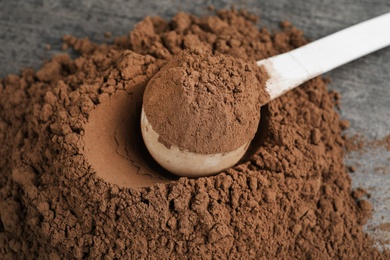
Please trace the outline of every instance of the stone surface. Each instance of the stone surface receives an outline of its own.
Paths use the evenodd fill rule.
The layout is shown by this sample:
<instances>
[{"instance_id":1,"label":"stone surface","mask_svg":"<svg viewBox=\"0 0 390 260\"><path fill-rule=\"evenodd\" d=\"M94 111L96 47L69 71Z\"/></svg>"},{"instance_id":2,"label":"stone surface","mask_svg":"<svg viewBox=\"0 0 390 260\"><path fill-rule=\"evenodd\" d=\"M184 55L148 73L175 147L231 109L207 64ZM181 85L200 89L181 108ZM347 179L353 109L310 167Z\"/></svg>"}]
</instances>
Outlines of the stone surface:
<instances>
[{"instance_id":1,"label":"stone surface","mask_svg":"<svg viewBox=\"0 0 390 260\"><path fill-rule=\"evenodd\" d=\"M159 15L165 18L171 17L178 11L190 12L198 15L209 14L208 5L214 5L216 9L229 8L233 3L238 8L246 8L262 18L259 26L265 25L276 28L279 21L288 20L304 31L307 37L314 40L356 23L390 11L390 2L386 0L358 1L339 0L336 5L333 1L309 0L290 1L286 0L277 1L249 0L236 2L232 1L173 1L169 0L155 1L116 0L112 1L93 0L77 1L32 0L24 1L2 0L0 6L0 78L10 73L18 73L21 68L28 66L38 69L44 60L61 51L61 37L65 34L71 34L80 37L86 37L98 42L110 42L103 36L106 31L112 32L113 37L125 34L139 21L147 15ZM390 48L386 48L328 73L332 80L330 87L342 93L341 117L351 121L351 127L348 131L349 135L359 133L365 136L368 140L381 139L390 133ZM378 247L384 246L390 249L390 174L390 152L380 147L350 154L346 158L346 164L356 166L356 172L351 174L354 187L362 187L368 190L371 195L370 199L374 207L374 214L366 226L366 231L375 238ZM50 51L46 49L45 45L51 45Z\"/></svg>"}]
</instances>

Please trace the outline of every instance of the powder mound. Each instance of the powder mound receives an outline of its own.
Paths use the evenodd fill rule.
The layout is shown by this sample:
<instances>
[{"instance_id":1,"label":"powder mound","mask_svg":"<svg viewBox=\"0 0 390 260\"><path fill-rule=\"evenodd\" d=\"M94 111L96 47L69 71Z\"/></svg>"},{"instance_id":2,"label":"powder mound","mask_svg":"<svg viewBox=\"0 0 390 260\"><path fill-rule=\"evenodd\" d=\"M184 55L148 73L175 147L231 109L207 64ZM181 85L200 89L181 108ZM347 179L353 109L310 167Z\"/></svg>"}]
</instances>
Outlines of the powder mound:
<instances>
[{"instance_id":1,"label":"powder mound","mask_svg":"<svg viewBox=\"0 0 390 260\"><path fill-rule=\"evenodd\" d=\"M307 42L298 29L286 24L281 31L272 34L266 29L256 29L254 16L242 11L218 11L216 16L198 17L180 12L169 22L157 17L148 17L139 23L130 34L117 38L112 45L100 45L68 36L64 38L66 44L80 51L80 56L74 59L66 55L59 56L37 73L25 68L20 75L10 75L0 81L0 191L0 259L236 259L390 259L389 252L382 253L372 247L372 241L363 231L362 226L370 215L371 204L352 193L350 178L343 163L344 147L334 95L328 91L325 79L316 78L262 107L260 144L250 159L215 176L196 179L182 178L145 187L125 187L108 182L99 176L85 155L89 121L93 120L96 111L122 95L130 102L123 108L141 109L142 96L147 83L164 64L184 50L199 46L212 52L239 57L247 61L255 61L296 48ZM115 147L117 153L125 157L131 154L119 141ZM103 155L95 159L109 165L108 158ZM124 124L133 125L131 119L124 119ZM108 167L104 174L113 174L112 170ZM133 168L143 167L134 161ZM122 143L136 143L130 139Z\"/></svg>"},{"instance_id":2,"label":"powder mound","mask_svg":"<svg viewBox=\"0 0 390 260\"><path fill-rule=\"evenodd\" d=\"M260 116L260 91L264 88L257 79L255 65L229 55L215 54L205 51L184 51L172 59L149 81L144 94L144 110L153 128L160 136L161 142L167 146L174 145L184 150L204 154L213 154L233 151L252 140L256 132Z\"/></svg>"}]
</instances>

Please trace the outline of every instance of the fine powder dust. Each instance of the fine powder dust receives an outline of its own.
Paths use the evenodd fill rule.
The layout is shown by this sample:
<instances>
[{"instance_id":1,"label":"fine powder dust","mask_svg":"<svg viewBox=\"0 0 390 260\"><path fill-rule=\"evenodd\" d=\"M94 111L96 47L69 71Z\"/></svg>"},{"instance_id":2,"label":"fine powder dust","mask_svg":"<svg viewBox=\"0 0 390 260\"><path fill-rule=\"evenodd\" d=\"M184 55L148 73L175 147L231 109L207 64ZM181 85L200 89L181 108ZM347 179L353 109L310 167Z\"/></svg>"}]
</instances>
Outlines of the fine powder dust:
<instances>
[{"instance_id":1,"label":"fine powder dust","mask_svg":"<svg viewBox=\"0 0 390 260\"><path fill-rule=\"evenodd\" d=\"M373 248L370 238L362 232L362 226L370 215L372 208L368 202L353 195L350 178L343 164L343 151L344 141L341 137L340 120L334 109L337 95L327 90L326 81L318 77L262 107L259 129L248 156L238 165L215 176L195 179L173 177L157 166L145 151L138 129L143 90L152 76L173 57L184 49L201 48L208 51L230 55L250 62L291 50L306 43L301 32L287 23L283 23L282 30L273 34L266 29L257 29L254 25L256 18L243 11L220 11L215 15L201 18L179 12L169 23L157 17L148 17L139 23L130 34L114 40L113 45L97 45L85 39L80 40L70 36L64 37L65 43L81 53L74 61L65 54L56 57L37 72L25 68L19 76L11 75L1 80L0 91L0 259L81 259L184 259L258 259L262 258L297 259L357 259L389 259L388 252L382 253Z\"/></svg>"}]
</instances>

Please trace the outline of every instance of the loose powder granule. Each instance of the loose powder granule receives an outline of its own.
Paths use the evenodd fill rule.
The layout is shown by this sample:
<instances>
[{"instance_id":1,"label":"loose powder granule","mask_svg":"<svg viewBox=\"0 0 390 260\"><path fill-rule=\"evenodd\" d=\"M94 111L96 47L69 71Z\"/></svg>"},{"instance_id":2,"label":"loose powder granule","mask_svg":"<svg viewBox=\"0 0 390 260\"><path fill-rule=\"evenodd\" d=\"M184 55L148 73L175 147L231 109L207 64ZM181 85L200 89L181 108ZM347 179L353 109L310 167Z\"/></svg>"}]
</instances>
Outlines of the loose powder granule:
<instances>
[{"instance_id":1,"label":"loose powder granule","mask_svg":"<svg viewBox=\"0 0 390 260\"><path fill-rule=\"evenodd\" d=\"M67 54L56 57L37 72L25 68L19 76L11 75L1 80L0 89L0 199L0 259L62 259L99 258L118 259L210 259L214 258L247 259L275 258L284 259L389 259L389 252L381 253L372 247L371 239L361 230L370 214L372 206L366 201L352 196L351 182L343 164L343 145L338 114L334 110L334 94L327 92L326 81L318 77L262 107L259 131L254 141L258 145L249 160L213 177L172 180L155 178L157 184L138 188L131 185L132 173L126 185L117 185L105 180L88 158L99 155L101 149L88 149L90 142L100 142L90 136L91 126L98 117L96 111L118 98L131 101L129 114L140 112L143 91L150 78L175 55L183 50L201 46L209 51L239 57L250 62L291 50L306 43L300 31L285 22L281 32L272 34L265 28L259 30L254 26L255 18L245 11L219 11L216 15L201 18L179 12L169 23L157 17L148 17L139 23L130 34L116 39L112 45L99 45L69 36L65 37L65 43L80 52L80 56L72 61ZM140 169L133 174L149 176L162 176L147 154L143 156L140 136L135 132L132 138L121 138L122 129L119 124L111 141L116 144L116 153L126 159L131 167ZM102 134L110 135L112 129L108 126L100 128ZM107 165L113 164L104 156L99 159ZM150 165L150 172L144 170L143 165Z\"/></svg>"}]
</instances>

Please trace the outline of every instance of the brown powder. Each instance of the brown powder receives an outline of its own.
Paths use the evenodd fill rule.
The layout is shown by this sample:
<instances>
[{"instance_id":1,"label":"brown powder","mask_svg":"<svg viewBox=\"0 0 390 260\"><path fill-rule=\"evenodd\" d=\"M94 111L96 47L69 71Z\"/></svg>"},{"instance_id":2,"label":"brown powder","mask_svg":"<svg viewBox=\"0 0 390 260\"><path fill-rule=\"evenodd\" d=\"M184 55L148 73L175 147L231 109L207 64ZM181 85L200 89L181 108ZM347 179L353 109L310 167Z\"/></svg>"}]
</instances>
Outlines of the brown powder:
<instances>
[{"instance_id":1,"label":"brown powder","mask_svg":"<svg viewBox=\"0 0 390 260\"><path fill-rule=\"evenodd\" d=\"M344 147L347 153L348 152L358 152L362 154L367 151L365 148L377 149L378 148L383 147L388 151L390 151L390 135L385 136L381 139L373 140L368 140L367 137L361 134L355 134L351 136L345 135L343 135L344 143Z\"/></svg>"},{"instance_id":2,"label":"brown powder","mask_svg":"<svg viewBox=\"0 0 390 260\"><path fill-rule=\"evenodd\" d=\"M390 134L386 136L379 140L376 140L371 143L371 147L381 147L381 146L385 147L387 151L390 151Z\"/></svg>"},{"instance_id":3,"label":"brown powder","mask_svg":"<svg viewBox=\"0 0 390 260\"><path fill-rule=\"evenodd\" d=\"M259 79L263 76L254 64L250 64L240 59L227 55L215 54L199 49L195 51L184 51L168 62L149 82L145 90L144 99L144 109L147 117L154 130L160 135L161 142L169 147L173 144L183 150L204 154L212 154L228 152L235 150L252 140L256 132L260 117L260 104L265 103L266 97L264 88L265 84L261 85L255 74L257 70Z\"/></svg>"},{"instance_id":4,"label":"brown powder","mask_svg":"<svg viewBox=\"0 0 390 260\"><path fill-rule=\"evenodd\" d=\"M345 135L345 134L341 137L343 137L344 143L344 148L347 153L358 151L362 153L363 149L366 145L366 141L364 136L360 134L355 134L351 136Z\"/></svg>"},{"instance_id":5,"label":"brown powder","mask_svg":"<svg viewBox=\"0 0 390 260\"><path fill-rule=\"evenodd\" d=\"M253 24L254 17L242 11L220 11L217 16L200 18L179 12L169 23L159 18L146 18L127 36L116 39L114 45L98 45L68 36L65 43L75 48L82 54L73 61L66 55L58 56L37 72L25 68L20 76L10 75L0 82L0 144L0 251L0 259L43 258L55 259L104 258L134 259L145 258L181 259L186 258L202 259L213 258L246 259L276 258L283 259L330 259L339 258L388 259L390 254L378 252L362 229L372 209L368 201L352 196L351 182L343 164L343 149L344 141L341 137L340 118L333 108L335 104L334 94L328 92L325 80L316 78L262 108L259 129L252 144L251 152L240 165L212 177L168 181L170 177L162 177L162 172L145 153L139 134L134 126L138 113L129 112L131 118L101 118L109 103L120 101L117 114L123 114L123 109L140 110L142 92L149 79L173 56L194 45L201 45L213 52L240 57L250 62L298 47L306 42L299 31L287 24L281 32L271 34L265 29L258 30ZM131 181L135 176L153 176L147 187L134 187ZM119 162L124 168L109 169L118 161L111 161L113 155L102 152L113 147L117 155L128 160ZM110 183L119 172L128 171L128 179ZM97 170L98 162L109 165ZM100 146L93 142L115 142ZM124 137L124 129L129 129L129 137ZM98 130L107 135L100 140ZM107 174L111 174L111 179L104 180ZM122 119L123 125L116 123Z\"/></svg>"}]
</instances>

